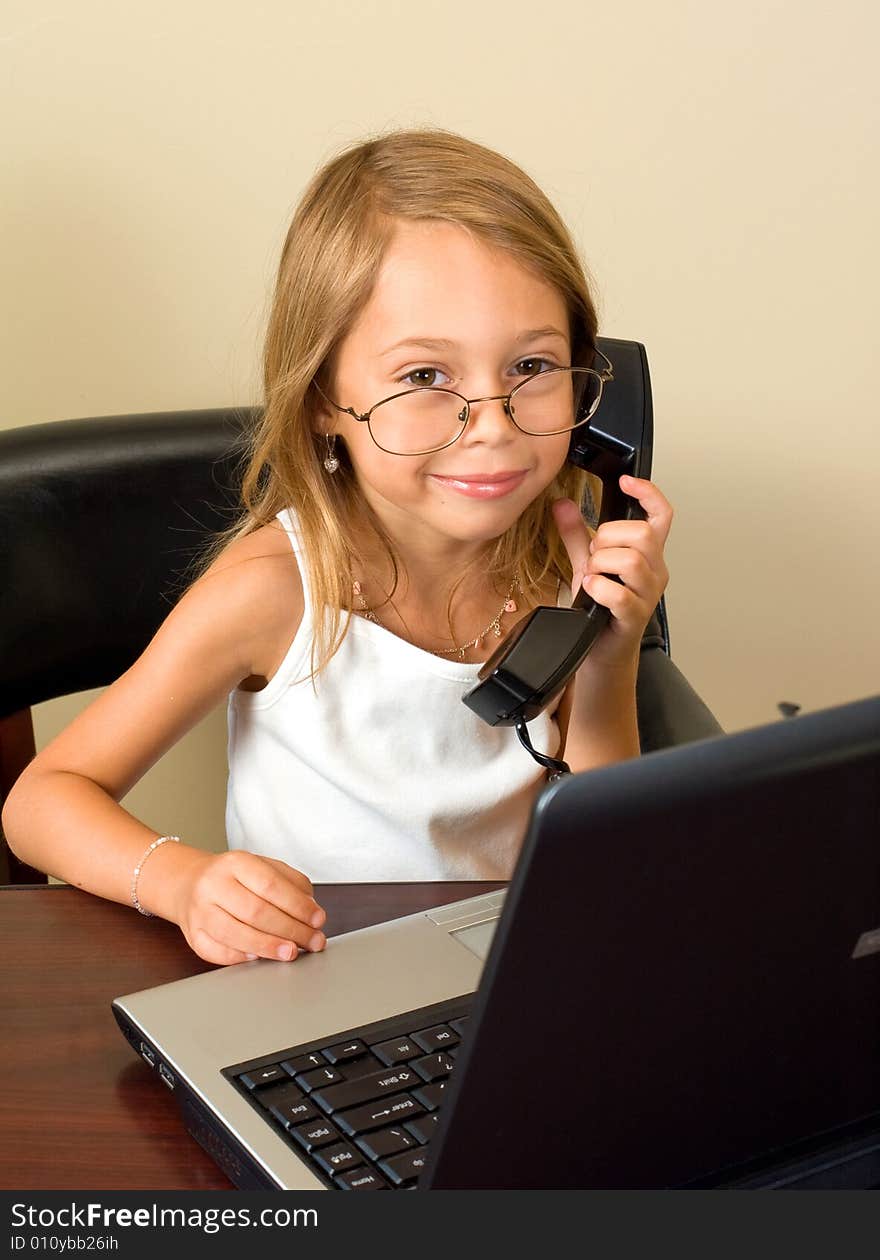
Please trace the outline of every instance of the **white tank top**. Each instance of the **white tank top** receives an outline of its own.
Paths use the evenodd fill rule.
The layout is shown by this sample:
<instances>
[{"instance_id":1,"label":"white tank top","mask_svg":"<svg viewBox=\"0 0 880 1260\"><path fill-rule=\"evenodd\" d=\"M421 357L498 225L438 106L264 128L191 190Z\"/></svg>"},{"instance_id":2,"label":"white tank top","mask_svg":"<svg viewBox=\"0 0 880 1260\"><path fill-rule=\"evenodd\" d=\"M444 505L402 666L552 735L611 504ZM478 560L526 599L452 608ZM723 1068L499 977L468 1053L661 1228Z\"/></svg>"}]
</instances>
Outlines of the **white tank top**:
<instances>
[{"instance_id":1,"label":"white tank top","mask_svg":"<svg viewBox=\"0 0 880 1260\"><path fill-rule=\"evenodd\" d=\"M546 772L528 755L511 727L491 727L462 703L462 696L475 682L480 665L446 660L415 646L356 614L339 650L312 683L309 676L314 613L304 563L299 563L305 601L302 621L277 672L260 692L231 691L228 701L228 779L226 822L228 847L275 857L304 872L315 883L509 879L524 836L532 801L546 781ZM556 719L544 712L528 726L533 746L551 756L558 752L560 737ZM293 514L285 510L276 517L287 533L296 557L300 552Z\"/></svg>"}]
</instances>

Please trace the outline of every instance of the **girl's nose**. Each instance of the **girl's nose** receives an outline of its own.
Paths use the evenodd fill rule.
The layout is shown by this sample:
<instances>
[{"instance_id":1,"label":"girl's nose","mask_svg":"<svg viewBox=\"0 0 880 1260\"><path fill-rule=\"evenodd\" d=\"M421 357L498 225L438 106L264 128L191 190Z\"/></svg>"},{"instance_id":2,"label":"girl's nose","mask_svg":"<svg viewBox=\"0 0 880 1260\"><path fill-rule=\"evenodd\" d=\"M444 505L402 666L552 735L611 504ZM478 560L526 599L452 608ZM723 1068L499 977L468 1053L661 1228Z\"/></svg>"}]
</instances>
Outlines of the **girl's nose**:
<instances>
[{"instance_id":1,"label":"girl's nose","mask_svg":"<svg viewBox=\"0 0 880 1260\"><path fill-rule=\"evenodd\" d=\"M472 437L505 436L516 430L509 416L507 397L492 397L475 400L470 405L470 414L466 432L470 431Z\"/></svg>"}]
</instances>

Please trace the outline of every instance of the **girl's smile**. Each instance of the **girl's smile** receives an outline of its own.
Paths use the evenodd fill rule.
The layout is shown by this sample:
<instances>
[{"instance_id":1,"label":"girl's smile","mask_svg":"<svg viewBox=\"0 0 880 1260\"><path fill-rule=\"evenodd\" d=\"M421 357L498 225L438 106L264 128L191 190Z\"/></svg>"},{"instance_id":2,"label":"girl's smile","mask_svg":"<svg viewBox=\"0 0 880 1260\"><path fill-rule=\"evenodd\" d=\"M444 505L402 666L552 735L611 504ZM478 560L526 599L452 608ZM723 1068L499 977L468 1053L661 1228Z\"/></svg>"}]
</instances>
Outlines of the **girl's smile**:
<instances>
[{"instance_id":1,"label":"girl's smile","mask_svg":"<svg viewBox=\"0 0 880 1260\"><path fill-rule=\"evenodd\" d=\"M463 495L470 498L488 499L501 498L519 488L526 476L528 470L523 469L490 473L458 474L429 474L430 479Z\"/></svg>"}]
</instances>

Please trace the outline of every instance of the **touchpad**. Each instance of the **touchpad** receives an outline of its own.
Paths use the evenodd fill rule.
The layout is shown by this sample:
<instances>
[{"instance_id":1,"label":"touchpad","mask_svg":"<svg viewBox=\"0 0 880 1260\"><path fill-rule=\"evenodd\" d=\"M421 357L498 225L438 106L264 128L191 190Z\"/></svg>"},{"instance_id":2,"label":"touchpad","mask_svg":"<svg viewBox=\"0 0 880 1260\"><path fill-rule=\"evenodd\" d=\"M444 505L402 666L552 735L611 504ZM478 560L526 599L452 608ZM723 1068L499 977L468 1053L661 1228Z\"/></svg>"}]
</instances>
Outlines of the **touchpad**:
<instances>
[{"instance_id":1,"label":"touchpad","mask_svg":"<svg viewBox=\"0 0 880 1260\"><path fill-rule=\"evenodd\" d=\"M451 932L452 936L484 962L488 952L498 920L495 918Z\"/></svg>"}]
</instances>

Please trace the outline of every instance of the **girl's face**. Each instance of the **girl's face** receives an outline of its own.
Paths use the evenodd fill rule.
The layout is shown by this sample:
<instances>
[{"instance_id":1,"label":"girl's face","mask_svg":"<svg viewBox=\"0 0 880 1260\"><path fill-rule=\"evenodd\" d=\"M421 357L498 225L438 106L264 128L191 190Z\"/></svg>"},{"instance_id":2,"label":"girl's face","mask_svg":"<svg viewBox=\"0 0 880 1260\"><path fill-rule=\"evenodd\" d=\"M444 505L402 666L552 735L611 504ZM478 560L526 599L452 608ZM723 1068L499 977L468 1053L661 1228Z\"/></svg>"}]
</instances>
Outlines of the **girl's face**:
<instances>
[{"instance_id":1,"label":"girl's face","mask_svg":"<svg viewBox=\"0 0 880 1260\"><path fill-rule=\"evenodd\" d=\"M469 399L504 394L535 371L570 364L569 321L565 301L556 289L521 266L512 256L476 241L462 227L440 221L399 221L382 263L372 295L337 352L331 397L340 405L363 413L386 397L420 385L449 387ZM554 478L567 457L569 433L536 437L522 433L506 415L502 401L474 403L465 429L453 445L427 455L394 455L377 448L365 424L330 408L321 416L327 432L336 432L348 448L362 493L394 540L405 543L405 549L445 550L450 543L480 545L501 536Z\"/></svg>"}]
</instances>

